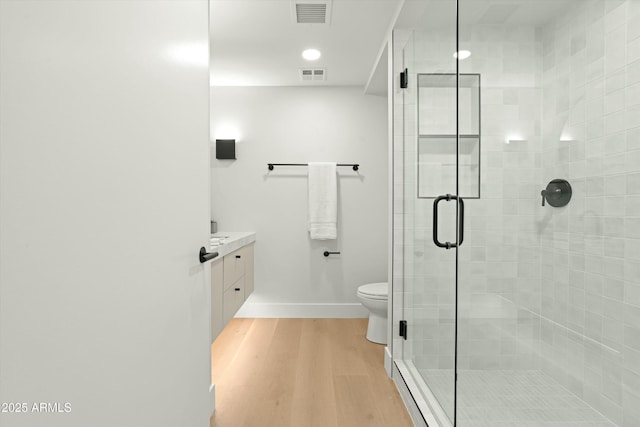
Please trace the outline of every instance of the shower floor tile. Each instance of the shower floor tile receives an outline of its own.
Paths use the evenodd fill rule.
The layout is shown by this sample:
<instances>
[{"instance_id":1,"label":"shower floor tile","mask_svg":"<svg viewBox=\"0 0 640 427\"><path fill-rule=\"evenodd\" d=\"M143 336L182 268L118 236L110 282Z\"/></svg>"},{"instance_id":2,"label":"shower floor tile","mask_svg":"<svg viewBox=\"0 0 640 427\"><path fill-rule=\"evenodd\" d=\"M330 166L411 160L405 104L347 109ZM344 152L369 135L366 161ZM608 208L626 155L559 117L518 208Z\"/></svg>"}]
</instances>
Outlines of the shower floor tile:
<instances>
[{"instance_id":1,"label":"shower floor tile","mask_svg":"<svg viewBox=\"0 0 640 427\"><path fill-rule=\"evenodd\" d=\"M458 427L615 427L617 426L582 400L560 385L548 375L538 371L467 371L458 372L458 403L457 422ZM428 370L422 369L421 373L439 400L442 407L451 408L453 405L451 393L452 370Z\"/></svg>"}]
</instances>

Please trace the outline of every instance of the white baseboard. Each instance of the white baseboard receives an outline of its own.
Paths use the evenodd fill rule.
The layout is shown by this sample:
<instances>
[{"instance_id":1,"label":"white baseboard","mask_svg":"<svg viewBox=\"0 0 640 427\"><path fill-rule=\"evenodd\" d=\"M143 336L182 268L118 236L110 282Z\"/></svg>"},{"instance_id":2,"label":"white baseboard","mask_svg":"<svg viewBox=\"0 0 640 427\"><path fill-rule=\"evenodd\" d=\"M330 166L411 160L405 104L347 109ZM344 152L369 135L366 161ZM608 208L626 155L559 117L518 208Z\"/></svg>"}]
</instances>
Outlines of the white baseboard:
<instances>
[{"instance_id":1,"label":"white baseboard","mask_svg":"<svg viewBox=\"0 0 640 427\"><path fill-rule=\"evenodd\" d=\"M254 303L247 301L240 309L235 316L242 318L368 318L368 311L359 303Z\"/></svg>"},{"instance_id":2,"label":"white baseboard","mask_svg":"<svg viewBox=\"0 0 640 427\"><path fill-rule=\"evenodd\" d=\"M211 384L209 390L210 413L210 417L214 414L215 410L215 384Z\"/></svg>"},{"instance_id":3,"label":"white baseboard","mask_svg":"<svg viewBox=\"0 0 640 427\"><path fill-rule=\"evenodd\" d=\"M384 358L384 363L385 369L387 373L390 378L392 377L393 368L392 364L393 360L388 346L385 347Z\"/></svg>"}]
</instances>

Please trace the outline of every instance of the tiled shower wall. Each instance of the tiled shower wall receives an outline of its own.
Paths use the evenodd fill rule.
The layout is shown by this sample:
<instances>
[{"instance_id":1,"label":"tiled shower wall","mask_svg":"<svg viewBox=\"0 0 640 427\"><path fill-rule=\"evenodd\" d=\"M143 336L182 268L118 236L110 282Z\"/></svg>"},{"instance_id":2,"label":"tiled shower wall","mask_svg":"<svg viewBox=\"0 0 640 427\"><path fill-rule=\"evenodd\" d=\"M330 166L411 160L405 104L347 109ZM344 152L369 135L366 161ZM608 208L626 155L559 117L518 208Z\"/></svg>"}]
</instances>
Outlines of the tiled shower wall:
<instances>
[{"instance_id":1,"label":"tiled shower wall","mask_svg":"<svg viewBox=\"0 0 640 427\"><path fill-rule=\"evenodd\" d=\"M573 186L573 198L566 208L547 208L539 226L541 241L541 368L616 423L626 426L640 426L640 1L636 0L618 1L575 1L566 14L538 31L543 48L543 140L542 185L555 178L566 178Z\"/></svg>"},{"instance_id":2,"label":"tiled shower wall","mask_svg":"<svg viewBox=\"0 0 640 427\"><path fill-rule=\"evenodd\" d=\"M539 261L539 241L536 219L541 216L539 179L541 127L540 106L541 47L533 27L512 27L478 26L460 29L460 48L472 51L471 57L460 62L460 73L481 73L481 199L466 199L465 220L465 243L459 248L459 354L458 369L485 369L520 370L537 369L539 365L538 354L540 332L538 319L540 278ZM464 382L459 389L464 393Z\"/></svg>"}]
</instances>

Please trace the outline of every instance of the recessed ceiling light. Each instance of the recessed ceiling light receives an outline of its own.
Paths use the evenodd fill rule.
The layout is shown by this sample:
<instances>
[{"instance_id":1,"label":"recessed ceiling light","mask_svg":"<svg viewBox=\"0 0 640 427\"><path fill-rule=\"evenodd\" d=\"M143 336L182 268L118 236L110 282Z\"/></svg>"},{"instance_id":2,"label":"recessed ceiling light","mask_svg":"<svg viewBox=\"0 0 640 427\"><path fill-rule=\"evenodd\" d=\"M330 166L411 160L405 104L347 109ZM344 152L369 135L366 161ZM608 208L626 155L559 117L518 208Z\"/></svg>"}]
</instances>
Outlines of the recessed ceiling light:
<instances>
[{"instance_id":1,"label":"recessed ceiling light","mask_svg":"<svg viewBox=\"0 0 640 427\"><path fill-rule=\"evenodd\" d=\"M302 52L302 57L306 60L310 61L314 61L320 58L321 57L321 53L319 50L315 49L307 49Z\"/></svg>"},{"instance_id":2,"label":"recessed ceiling light","mask_svg":"<svg viewBox=\"0 0 640 427\"><path fill-rule=\"evenodd\" d=\"M454 58L458 58L459 56L459 60L463 60L467 58L471 55L471 52L467 50L462 50L458 52L455 52L453 56Z\"/></svg>"}]
</instances>

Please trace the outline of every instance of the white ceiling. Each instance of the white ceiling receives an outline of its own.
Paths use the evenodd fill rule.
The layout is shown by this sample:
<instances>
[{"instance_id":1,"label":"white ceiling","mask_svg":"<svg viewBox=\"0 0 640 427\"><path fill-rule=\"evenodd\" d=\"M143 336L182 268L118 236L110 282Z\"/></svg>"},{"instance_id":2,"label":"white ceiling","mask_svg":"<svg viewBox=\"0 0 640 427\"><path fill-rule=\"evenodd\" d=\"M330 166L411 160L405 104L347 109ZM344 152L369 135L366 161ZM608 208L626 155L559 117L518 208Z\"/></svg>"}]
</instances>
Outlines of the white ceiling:
<instances>
[{"instance_id":1,"label":"white ceiling","mask_svg":"<svg viewBox=\"0 0 640 427\"><path fill-rule=\"evenodd\" d=\"M460 0L459 7L460 30L462 34L470 26L496 25L513 26L538 26L543 25L563 13L569 8L577 5L585 0ZM455 32L456 8L455 0L405 0L401 13L395 24L395 28L413 28L417 29L436 28L448 28L451 33Z\"/></svg>"},{"instance_id":2,"label":"white ceiling","mask_svg":"<svg viewBox=\"0 0 640 427\"><path fill-rule=\"evenodd\" d=\"M211 42L211 86L290 86L311 85L334 86L367 86L367 93L385 95L387 73L385 41L391 28L449 28L455 32L455 0L332 0L330 24L297 24L292 12L294 0L210 0ZM582 0L460 0L461 33L468 25L504 25L511 26L532 25L537 26L547 22ZM320 82L301 81L298 70L303 67L326 68L326 81ZM309 47L318 48L323 54L319 60L311 62L303 60L300 52Z\"/></svg>"},{"instance_id":3,"label":"white ceiling","mask_svg":"<svg viewBox=\"0 0 640 427\"><path fill-rule=\"evenodd\" d=\"M243 86L352 85L364 87L373 71L388 31L402 0L332 0L330 24L297 24L292 16L292 0L211 0L211 86ZM305 67L326 68L326 82L303 82L299 76L299 69ZM318 48L323 54L319 60L311 62L303 60L300 52L309 47Z\"/></svg>"}]
</instances>

